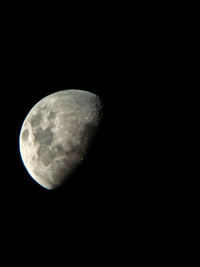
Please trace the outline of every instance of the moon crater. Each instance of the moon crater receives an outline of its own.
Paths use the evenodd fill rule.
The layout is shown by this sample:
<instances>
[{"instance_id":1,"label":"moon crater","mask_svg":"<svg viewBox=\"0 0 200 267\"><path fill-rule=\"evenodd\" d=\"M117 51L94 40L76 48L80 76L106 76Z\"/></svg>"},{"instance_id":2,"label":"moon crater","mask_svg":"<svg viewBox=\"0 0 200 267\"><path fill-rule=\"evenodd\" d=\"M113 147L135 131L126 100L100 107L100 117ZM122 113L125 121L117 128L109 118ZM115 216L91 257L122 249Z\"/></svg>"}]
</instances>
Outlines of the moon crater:
<instances>
[{"instance_id":1,"label":"moon crater","mask_svg":"<svg viewBox=\"0 0 200 267\"><path fill-rule=\"evenodd\" d=\"M25 143L28 139L29 133L28 129L25 129L22 134L22 138Z\"/></svg>"}]
</instances>

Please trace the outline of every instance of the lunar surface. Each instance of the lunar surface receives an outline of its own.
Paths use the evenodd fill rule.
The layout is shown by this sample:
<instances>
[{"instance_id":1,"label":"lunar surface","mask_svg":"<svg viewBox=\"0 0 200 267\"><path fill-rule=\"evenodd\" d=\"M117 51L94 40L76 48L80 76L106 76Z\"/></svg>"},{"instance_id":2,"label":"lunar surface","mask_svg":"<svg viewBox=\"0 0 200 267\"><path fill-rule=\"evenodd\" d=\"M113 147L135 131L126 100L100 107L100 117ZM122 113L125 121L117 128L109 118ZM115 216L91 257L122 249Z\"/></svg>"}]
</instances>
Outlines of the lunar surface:
<instances>
[{"instance_id":1,"label":"lunar surface","mask_svg":"<svg viewBox=\"0 0 200 267\"><path fill-rule=\"evenodd\" d=\"M96 95L87 91L70 89L56 92L40 100L30 111L24 121L20 132L19 141L19 147L22 160L28 172L33 179L42 186L47 189L54 189L62 185L84 158L98 130L102 114L102 103L99 97Z\"/></svg>"}]
</instances>

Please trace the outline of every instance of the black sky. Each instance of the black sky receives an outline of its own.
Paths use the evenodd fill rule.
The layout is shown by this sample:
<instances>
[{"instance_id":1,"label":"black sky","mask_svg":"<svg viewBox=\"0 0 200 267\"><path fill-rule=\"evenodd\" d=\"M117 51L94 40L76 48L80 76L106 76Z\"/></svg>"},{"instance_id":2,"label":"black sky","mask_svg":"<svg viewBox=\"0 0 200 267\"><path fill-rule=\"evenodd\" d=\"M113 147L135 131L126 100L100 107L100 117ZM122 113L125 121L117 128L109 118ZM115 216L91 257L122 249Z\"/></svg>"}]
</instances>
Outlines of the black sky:
<instances>
[{"instance_id":1,"label":"black sky","mask_svg":"<svg viewBox=\"0 0 200 267\"><path fill-rule=\"evenodd\" d=\"M23 213L25 209L29 213L35 204L41 213L43 209L39 203L53 202L56 210L68 208L71 210L84 207L92 214L104 211L109 214L111 210L115 212L130 194L125 191L131 188L127 185L132 181L137 185L140 172L144 172L144 168L140 168L147 153L143 152L148 139L145 135L147 127L152 127L149 123L147 110L150 92L145 86L149 81L148 76L143 77L139 60L132 69L130 65L124 66L125 62L112 51L101 50L97 51L91 50L81 54L74 48L73 53L55 54L51 54L49 49L31 52L24 49L19 49L19 53L10 53L9 57L11 64L7 62L3 71L4 77L2 81L3 95L2 99L4 103L2 107L3 121L2 141L3 149L3 162L4 176L1 187L2 198L6 197L11 209L19 208ZM79 89L88 90L100 96L104 104L104 116L101 130L96 143L87 161L68 183L65 188L53 191L48 191L39 186L30 178L21 161L18 142L20 129L25 117L33 106L42 98L56 91L65 89ZM47 205L45 209L51 211L51 205ZM131 172L127 171L131 166Z\"/></svg>"},{"instance_id":2,"label":"black sky","mask_svg":"<svg viewBox=\"0 0 200 267\"><path fill-rule=\"evenodd\" d=\"M71 255L74 263L78 261L77 267L89 262L94 266L103 265L129 265L138 261L157 262L165 262L176 254L181 258L177 252L180 247L177 241L185 238L182 221L186 221L185 217L178 223L176 217L181 207L185 210L180 192L187 196L187 190L180 190L185 175L180 175L180 171L185 169L183 163L179 165L179 150L183 155L185 140L181 140L182 132L176 132L180 118L185 121L179 102L188 107L188 101L180 100L185 90L187 96L191 86L179 85L186 80L178 62L184 62L183 40L176 42L182 28L183 20L178 17L180 6L178 8L142 3L140 7L111 3L83 4L75 2L75 7L60 7L56 10L54 2L51 11L49 2L42 9L42 4L28 6L17 4L17 8L9 3L7 10L2 8L0 85L1 91L0 97L1 153L0 193L1 259L5 257L6 262L14 260L14 264L24 262L26 266L34 262L41 265L40 257L44 259L44 265L48 265L48 260L56 266L67 266ZM104 119L98 139L84 164L62 188L52 191L45 190L32 180L24 167L19 154L19 133L25 117L32 107L42 98L56 91L64 89L85 89L100 95L104 104ZM185 176L186 185L191 176ZM174 24L173 15L179 23ZM181 234L177 236L178 229Z\"/></svg>"},{"instance_id":3,"label":"black sky","mask_svg":"<svg viewBox=\"0 0 200 267\"><path fill-rule=\"evenodd\" d=\"M41 45L22 45L8 46L2 71L1 87L2 91L1 100L2 168L0 189L1 211L3 226L12 238L17 240L27 235L29 239L37 243L44 239L50 242L55 239L60 242L68 240L69 236L73 237L74 242L81 239L83 243L102 244L109 250L110 243L114 246L120 243L120 239L131 234L133 229L136 236L147 233L147 225L151 228L151 218L153 223L165 204L160 200L165 192L165 186L166 168L162 168L163 160L160 152L163 148L162 131L159 114L156 105L164 103L162 96L158 88L159 79L154 79L153 65L151 59L146 58L145 51L137 45L134 49L134 60L126 45L120 50L115 41L103 44L93 45L98 42L97 38L80 49L80 43L68 45L61 42L62 47L57 46L53 48L46 43ZM24 167L19 154L19 133L25 117L33 106L42 98L56 91L65 89L79 89L88 90L100 96L104 104L104 115L101 128L97 139L84 163L62 188L51 191L46 190L33 181Z\"/></svg>"},{"instance_id":4,"label":"black sky","mask_svg":"<svg viewBox=\"0 0 200 267\"><path fill-rule=\"evenodd\" d=\"M107 73L101 64L100 66L95 65L85 64L85 67L78 67L75 73L73 68L63 66L57 67L58 61L50 61L49 64L42 65L31 57L27 60L24 56L20 65L18 67L15 60L9 73L7 73L3 84L4 88L3 101L5 104L3 114L3 124L7 131L2 131L3 149L4 153L3 164L4 173L2 177L1 192L2 201L5 203L5 210L12 212L18 210L20 214L36 212L35 217L43 214L43 208L48 213L57 212L63 209L70 212L77 209L81 212L82 210L87 209L90 215L97 213L98 209L108 211L108 207L114 200L115 188L119 181L116 175L119 158L120 141L118 133L121 127L117 115L122 107L117 107L117 103L119 96L117 81L113 82L111 73ZM24 167L19 152L19 133L24 119L32 107L42 98L54 92L65 89L81 89L90 91L100 96L104 104L104 117L99 135L84 165L80 168L63 188L53 191L49 191L44 189L35 182L31 178Z\"/></svg>"}]
</instances>

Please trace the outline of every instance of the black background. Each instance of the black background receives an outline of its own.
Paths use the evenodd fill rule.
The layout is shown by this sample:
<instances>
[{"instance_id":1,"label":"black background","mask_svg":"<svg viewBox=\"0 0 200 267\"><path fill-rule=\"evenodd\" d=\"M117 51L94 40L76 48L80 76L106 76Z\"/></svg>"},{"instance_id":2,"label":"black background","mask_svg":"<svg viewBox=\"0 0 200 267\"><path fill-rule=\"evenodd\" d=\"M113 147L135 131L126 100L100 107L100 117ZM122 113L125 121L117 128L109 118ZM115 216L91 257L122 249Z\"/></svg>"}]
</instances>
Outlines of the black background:
<instances>
[{"instance_id":1,"label":"black background","mask_svg":"<svg viewBox=\"0 0 200 267\"><path fill-rule=\"evenodd\" d=\"M24 239L29 243L26 238L40 243L41 235L43 240L61 238L59 242L73 236L75 241L78 236L88 240L105 239L108 234L112 240L119 226L125 220L125 215L129 217L126 211L130 205L130 195L126 191L129 182L132 178L132 174L128 174L127 169L130 160L132 165L135 155L131 154L131 140L129 141L130 131L129 127L134 123L131 119L132 114L127 114L132 107L127 104L132 96L131 89L126 87L127 81L114 63L108 65L106 59L108 52L102 59L100 55L93 58L93 54L82 59L77 56L69 58L62 55L50 59L49 52L44 55L42 50L37 57L29 53L26 59L26 52L10 55L11 65L8 72L4 71L2 86L4 90L2 98L2 126L2 151L3 157L2 162L1 189L2 223L12 240ZM75 173L64 186L56 190L50 191L41 187L30 177L21 160L19 149L19 135L22 124L30 109L42 98L56 91L66 89L81 89L90 91L100 96L104 105L104 115L99 134L85 162ZM122 152L128 149L128 153Z\"/></svg>"},{"instance_id":2,"label":"black background","mask_svg":"<svg viewBox=\"0 0 200 267\"><path fill-rule=\"evenodd\" d=\"M134 225L137 238L147 232L151 224L151 218L157 215L159 207L158 196L163 193L162 185L157 193L158 184L156 179L154 153L151 149L151 134L149 134L153 128L152 120L147 112L149 93L144 87L145 79L140 72L135 70L132 79L129 75L129 67L124 70L123 63L113 61L112 65L107 66L105 58L96 57L88 62L88 57L84 59L85 65L76 67L81 60L74 59L76 64L66 67L58 60L53 60L41 66L38 61L30 57L28 65L17 67L15 62L14 69L7 77L4 99L5 103L2 113L4 122L2 143L3 147L3 155L1 189L2 217L5 229L9 229L9 235L16 240L23 239L24 244L30 240L42 248L41 242L52 244L63 242L69 244L66 240L70 239L72 243L80 242L81 246L94 246L103 245L109 251L130 235ZM19 151L19 133L25 117L32 107L42 98L56 91L71 88L88 90L100 96L104 104L104 115L99 134L85 162L74 174L63 187L50 191L39 186L29 175L23 165ZM67 248L58 246L59 250ZM148 219L148 228L145 227Z\"/></svg>"},{"instance_id":3,"label":"black background","mask_svg":"<svg viewBox=\"0 0 200 267\"><path fill-rule=\"evenodd\" d=\"M124 250L128 254L133 248L128 244L134 243L134 250L142 252L145 246L152 247L157 232L158 246L163 233L167 233L164 223L168 222L166 204L170 203L171 191L165 199L168 187L173 188L172 176L168 167L175 162L165 152L169 142L171 132L167 129L166 114L162 112L167 97L172 95L168 89L168 74L164 77L166 69L162 69L163 53L158 51L158 57L155 61L156 44L152 49L151 40L155 37L140 30L140 20L134 32L118 25L108 27L104 34L99 34L100 25L96 26L88 33L78 25L79 31L70 32L70 27L60 32L56 29L53 36L51 26L47 34L46 27L34 34L32 25L20 32L14 23L8 33L11 38L5 38L1 75L1 144L2 166L0 188L2 229L5 233L4 246L9 251L12 243L14 252L16 247L33 260L33 252L51 259L54 255L57 260L70 254L70 247L74 252L83 250L83 254L94 256L98 262L106 255L113 259ZM66 89L83 89L97 94L102 98L104 105L104 116L98 138L84 163L63 187L52 191L43 189L30 177L23 165L19 151L19 135L22 124L30 109L42 98L56 91ZM144 28L148 33L148 23ZM134 38L134 45L129 41Z\"/></svg>"}]
</instances>

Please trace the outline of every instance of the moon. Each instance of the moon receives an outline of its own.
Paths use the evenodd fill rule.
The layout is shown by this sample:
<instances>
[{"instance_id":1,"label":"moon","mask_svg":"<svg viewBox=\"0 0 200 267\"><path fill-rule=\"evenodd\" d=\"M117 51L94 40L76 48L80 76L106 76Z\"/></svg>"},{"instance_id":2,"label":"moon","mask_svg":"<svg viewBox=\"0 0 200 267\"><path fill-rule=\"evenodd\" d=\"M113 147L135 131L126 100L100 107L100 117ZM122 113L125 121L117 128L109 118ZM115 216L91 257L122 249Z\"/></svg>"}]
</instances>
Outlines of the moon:
<instances>
[{"instance_id":1,"label":"moon","mask_svg":"<svg viewBox=\"0 0 200 267\"><path fill-rule=\"evenodd\" d=\"M70 89L68 90L59 91L45 97L36 104L30 111L26 117L22 125L19 137L19 148L21 157L24 165L30 175L38 184L47 189L51 190L57 188L63 184L82 161L87 153L88 149L92 142L99 127L103 112L103 107L102 102L98 96L88 91Z\"/></svg>"}]
</instances>

